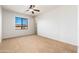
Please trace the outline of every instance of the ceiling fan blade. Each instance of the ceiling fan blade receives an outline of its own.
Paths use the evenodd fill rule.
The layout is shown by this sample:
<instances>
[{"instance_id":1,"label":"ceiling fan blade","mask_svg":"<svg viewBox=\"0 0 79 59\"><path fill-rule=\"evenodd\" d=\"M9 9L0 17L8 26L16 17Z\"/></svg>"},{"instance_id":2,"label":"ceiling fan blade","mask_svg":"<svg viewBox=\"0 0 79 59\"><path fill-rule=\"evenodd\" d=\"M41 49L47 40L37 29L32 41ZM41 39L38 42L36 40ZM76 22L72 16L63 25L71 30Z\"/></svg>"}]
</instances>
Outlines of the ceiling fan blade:
<instances>
[{"instance_id":1,"label":"ceiling fan blade","mask_svg":"<svg viewBox=\"0 0 79 59\"><path fill-rule=\"evenodd\" d=\"M34 9L32 10L39 12L40 12L40 10Z\"/></svg>"},{"instance_id":2,"label":"ceiling fan blade","mask_svg":"<svg viewBox=\"0 0 79 59\"><path fill-rule=\"evenodd\" d=\"M36 5L32 5L33 9L35 6Z\"/></svg>"},{"instance_id":3,"label":"ceiling fan blade","mask_svg":"<svg viewBox=\"0 0 79 59\"><path fill-rule=\"evenodd\" d=\"M30 10L25 10L28 11Z\"/></svg>"},{"instance_id":4,"label":"ceiling fan blade","mask_svg":"<svg viewBox=\"0 0 79 59\"><path fill-rule=\"evenodd\" d=\"M30 5L29 9L33 9L35 6L36 5Z\"/></svg>"},{"instance_id":5,"label":"ceiling fan blade","mask_svg":"<svg viewBox=\"0 0 79 59\"><path fill-rule=\"evenodd\" d=\"M29 9L32 9L32 5L30 5Z\"/></svg>"},{"instance_id":6,"label":"ceiling fan blade","mask_svg":"<svg viewBox=\"0 0 79 59\"><path fill-rule=\"evenodd\" d=\"M32 11L32 14L34 14L34 11Z\"/></svg>"}]
</instances>

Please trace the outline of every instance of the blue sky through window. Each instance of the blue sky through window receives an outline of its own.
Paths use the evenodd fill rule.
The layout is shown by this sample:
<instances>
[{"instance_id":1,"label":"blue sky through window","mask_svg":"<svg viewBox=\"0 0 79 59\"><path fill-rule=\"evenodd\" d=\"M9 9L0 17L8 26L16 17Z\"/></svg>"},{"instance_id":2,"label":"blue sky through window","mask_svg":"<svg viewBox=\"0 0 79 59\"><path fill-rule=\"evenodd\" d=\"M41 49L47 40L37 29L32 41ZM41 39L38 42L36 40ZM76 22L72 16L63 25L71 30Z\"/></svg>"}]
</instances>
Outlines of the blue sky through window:
<instances>
[{"instance_id":1,"label":"blue sky through window","mask_svg":"<svg viewBox=\"0 0 79 59\"><path fill-rule=\"evenodd\" d=\"M16 24L21 24L21 18L20 17L16 17Z\"/></svg>"},{"instance_id":2,"label":"blue sky through window","mask_svg":"<svg viewBox=\"0 0 79 59\"><path fill-rule=\"evenodd\" d=\"M26 18L16 17L16 24L22 24L23 21L23 24L28 25L28 19Z\"/></svg>"},{"instance_id":3,"label":"blue sky through window","mask_svg":"<svg viewBox=\"0 0 79 59\"><path fill-rule=\"evenodd\" d=\"M26 25L28 24L28 20L26 18L22 18L23 20L23 24L27 24Z\"/></svg>"}]
</instances>

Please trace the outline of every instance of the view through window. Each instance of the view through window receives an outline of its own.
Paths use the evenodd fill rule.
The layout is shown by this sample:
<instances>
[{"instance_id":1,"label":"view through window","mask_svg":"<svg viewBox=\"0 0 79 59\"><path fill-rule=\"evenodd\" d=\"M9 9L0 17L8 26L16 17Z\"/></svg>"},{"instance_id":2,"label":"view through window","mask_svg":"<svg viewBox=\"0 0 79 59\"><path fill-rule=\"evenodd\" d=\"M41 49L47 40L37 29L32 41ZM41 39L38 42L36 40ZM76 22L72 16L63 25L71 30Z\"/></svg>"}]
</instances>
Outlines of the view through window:
<instances>
[{"instance_id":1,"label":"view through window","mask_svg":"<svg viewBox=\"0 0 79 59\"><path fill-rule=\"evenodd\" d=\"M21 30L26 29L28 28L28 19L26 18L19 17L15 17L16 23L16 29L23 29Z\"/></svg>"}]
</instances>

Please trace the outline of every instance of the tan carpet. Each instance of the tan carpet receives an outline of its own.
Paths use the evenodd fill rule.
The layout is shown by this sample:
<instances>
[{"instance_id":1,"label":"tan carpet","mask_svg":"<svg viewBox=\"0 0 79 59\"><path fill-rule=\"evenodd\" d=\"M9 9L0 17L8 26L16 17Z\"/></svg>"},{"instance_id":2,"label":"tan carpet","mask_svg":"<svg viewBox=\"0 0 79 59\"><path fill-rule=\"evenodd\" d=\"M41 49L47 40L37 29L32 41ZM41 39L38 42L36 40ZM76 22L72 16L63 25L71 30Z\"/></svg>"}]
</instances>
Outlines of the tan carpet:
<instances>
[{"instance_id":1,"label":"tan carpet","mask_svg":"<svg viewBox=\"0 0 79 59\"><path fill-rule=\"evenodd\" d=\"M0 45L0 52L19 52L23 53L21 52L25 53L23 52L27 53L25 52L32 53L30 52L35 53L40 53L38 52L47 53L53 53L51 52L60 53L65 53L63 52L67 53L72 52L77 52L77 47L72 45L68 44L53 40L49 39L39 36L35 35L30 35L32 36L27 36L15 38L3 40L3 41Z\"/></svg>"}]
</instances>

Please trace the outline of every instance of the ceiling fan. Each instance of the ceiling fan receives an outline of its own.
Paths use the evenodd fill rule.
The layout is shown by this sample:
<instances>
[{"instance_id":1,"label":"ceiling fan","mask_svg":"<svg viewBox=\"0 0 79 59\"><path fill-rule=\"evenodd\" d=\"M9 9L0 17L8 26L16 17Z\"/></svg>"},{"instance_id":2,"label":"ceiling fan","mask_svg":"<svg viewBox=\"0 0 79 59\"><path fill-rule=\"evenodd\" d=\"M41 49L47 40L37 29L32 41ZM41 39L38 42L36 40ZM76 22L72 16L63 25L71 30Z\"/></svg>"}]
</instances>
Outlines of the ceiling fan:
<instances>
[{"instance_id":1,"label":"ceiling fan","mask_svg":"<svg viewBox=\"0 0 79 59\"><path fill-rule=\"evenodd\" d=\"M30 11L33 15L35 12L39 12L41 11L37 9L33 9L35 8L35 5L30 5L28 9L28 10L25 11Z\"/></svg>"}]
</instances>

